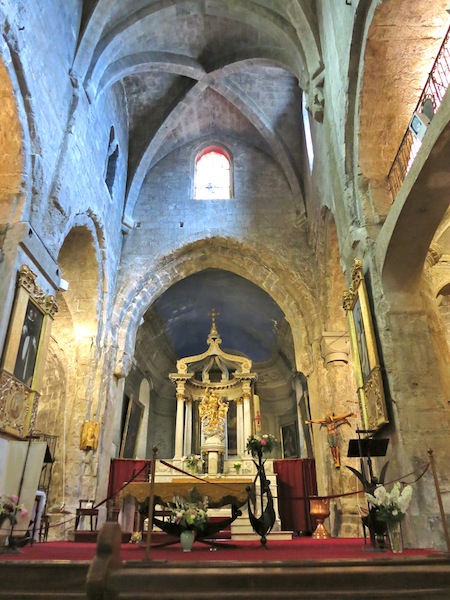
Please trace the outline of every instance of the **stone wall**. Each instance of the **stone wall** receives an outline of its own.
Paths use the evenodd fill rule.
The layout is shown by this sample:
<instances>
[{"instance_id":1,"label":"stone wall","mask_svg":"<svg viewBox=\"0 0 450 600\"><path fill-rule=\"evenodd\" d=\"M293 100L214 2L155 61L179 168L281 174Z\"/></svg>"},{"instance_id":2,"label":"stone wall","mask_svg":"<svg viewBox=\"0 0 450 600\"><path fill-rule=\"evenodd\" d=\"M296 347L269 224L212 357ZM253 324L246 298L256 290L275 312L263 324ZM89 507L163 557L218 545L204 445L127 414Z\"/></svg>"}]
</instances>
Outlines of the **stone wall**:
<instances>
[{"instance_id":1,"label":"stone wall","mask_svg":"<svg viewBox=\"0 0 450 600\"><path fill-rule=\"evenodd\" d=\"M126 80L106 87L84 89L84 73L73 68L83 17L83 4L77 0L66 0L55 10L55 1L0 0L1 45L0 86L11 127L0 140L4 169L1 173L0 346L2 350L13 303L16 271L23 262L38 270L38 280L47 293L58 294L61 307L54 324L38 421L39 428L59 436L52 505L74 509L80 496L105 497L109 459L120 444L120 415L124 392L137 392L141 376L122 381L130 370L141 318L154 300L176 281L205 268L227 268L259 285L280 305L292 330L295 369L308 377L313 418L320 418L328 408L337 412L354 410L355 398L352 363L326 364L320 343L324 332L346 331L341 299L354 257L364 258L365 271L370 274L372 299L392 422L382 433L390 437L390 471L397 476L425 461L428 441L431 437L445 486L449 479L446 458L448 434L448 311L444 302L438 312L435 289L419 277L407 292L391 285L403 267L391 270L388 282L383 271L386 250L396 233L394 226L380 233L386 214L402 213L387 202L386 167L396 148L391 136L391 123L400 138L427 68L417 69L414 81L399 79L408 86L408 101L385 102L391 69L378 69L380 56L400 72L411 54L395 55L401 41L390 47L389 18L400 14L405 2L361 3L317 2L317 40L322 52L307 54L313 69L300 75L301 83L325 99L311 98L315 162L310 181L304 158L299 88L291 97L299 101L298 116L287 118L288 107L279 103L281 91L269 78L265 92L272 102L263 118L271 119L290 148L291 165L282 151L270 153L268 139L276 134L267 128L267 140L229 104L230 128L220 127L223 104L214 90L213 117L200 109L186 113L198 119L198 127L210 124L193 143L181 123L173 135L179 142L175 150L162 144L149 160L142 189L133 191L129 217L136 221L135 228L122 225L126 195L142 150L151 131L145 119L128 121L131 107ZM193 165L197 150L209 142L225 144L233 160L234 198L224 201L193 201ZM162 386L152 390L148 435L160 446L160 456L170 457L173 446L173 396ZM346 471L333 469L323 430L313 434L321 493L341 493L354 485ZM436 531L434 499L429 478L420 483L412 511L417 526L408 532L410 540L430 540L429 525ZM86 418L101 421L99 452L79 450L80 427ZM105 179L112 126L119 149L116 180L110 194ZM229 73L229 79L257 102L257 82L250 73ZM159 350L138 346L135 367L160 371L165 361L150 364L146 353ZM356 516L355 505L337 506L334 516L335 532L340 532L341 515ZM424 2L407 11L411 23L422 24ZM432 56L440 39L436 32L433 44L421 46L421 56ZM443 0L432 9L441 12L437 29L447 28ZM446 198L445 167L434 181ZM58 291L61 277L70 283L66 296ZM341 448L344 453L350 431L341 429ZM245 123L248 145L235 137ZM438 283L448 285L448 270L445 264ZM136 102L145 106L145 95L140 87ZM415 223L427 212L420 202ZM267 416L268 426L276 428L276 415ZM292 88L296 80L288 73L284 83ZM303 194L307 204L307 221L303 212ZM403 248L416 242L400 239ZM408 37L408 53L416 47ZM5 146L13 146L9 162ZM135 144L129 152L130 130ZM395 80L398 94L405 88ZM83 55L74 64L83 67Z\"/></svg>"}]
</instances>

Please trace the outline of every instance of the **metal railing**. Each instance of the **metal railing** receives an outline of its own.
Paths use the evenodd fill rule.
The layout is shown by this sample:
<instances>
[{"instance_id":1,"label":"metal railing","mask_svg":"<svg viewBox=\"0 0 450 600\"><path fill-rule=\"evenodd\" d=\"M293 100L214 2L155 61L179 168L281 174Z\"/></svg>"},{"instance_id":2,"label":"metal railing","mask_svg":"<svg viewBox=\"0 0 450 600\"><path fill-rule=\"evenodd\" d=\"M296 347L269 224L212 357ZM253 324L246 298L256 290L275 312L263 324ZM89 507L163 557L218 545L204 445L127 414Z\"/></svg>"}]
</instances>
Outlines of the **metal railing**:
<instances>
[{"instance_id":1,"label":"metal railing","mask_svg":"<svg viewBox=\"0 0 450 600\"><path fill-rule=\"evenodd\" d=\"M450 28L449 28L438 53L414 112L421 112L426 101L431 101L433 111L433 115L437 112L443 100L445 94L450 84ZM388 174L388 179L393 199L394 201L409 170L421 146L421 142L408 128L404 135L398 151Z\"/></svg>"}]
</instances>

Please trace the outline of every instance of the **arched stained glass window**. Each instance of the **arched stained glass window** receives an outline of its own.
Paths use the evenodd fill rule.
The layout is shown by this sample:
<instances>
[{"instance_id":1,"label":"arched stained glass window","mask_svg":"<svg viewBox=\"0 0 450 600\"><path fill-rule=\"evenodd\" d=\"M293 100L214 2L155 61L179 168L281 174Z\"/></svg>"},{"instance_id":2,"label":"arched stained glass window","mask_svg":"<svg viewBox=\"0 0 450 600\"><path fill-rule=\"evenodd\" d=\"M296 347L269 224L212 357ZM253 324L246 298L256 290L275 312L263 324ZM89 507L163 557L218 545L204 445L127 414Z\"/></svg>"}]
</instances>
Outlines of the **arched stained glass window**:
<instances>
[{"instance_id":1,"label":"arched stained glass window","mask_svg":"<svg viewBox=\"0 0 450 600\"><path fill-rule=\"evenodd\" d=\"M209 199L227 199L231 198L231 177L230 160L226 152L220 148L216 147L209 147L199 154L196 160L195 167L195 173L194 198L206 200Z\"/></svg>"}]
</instances>

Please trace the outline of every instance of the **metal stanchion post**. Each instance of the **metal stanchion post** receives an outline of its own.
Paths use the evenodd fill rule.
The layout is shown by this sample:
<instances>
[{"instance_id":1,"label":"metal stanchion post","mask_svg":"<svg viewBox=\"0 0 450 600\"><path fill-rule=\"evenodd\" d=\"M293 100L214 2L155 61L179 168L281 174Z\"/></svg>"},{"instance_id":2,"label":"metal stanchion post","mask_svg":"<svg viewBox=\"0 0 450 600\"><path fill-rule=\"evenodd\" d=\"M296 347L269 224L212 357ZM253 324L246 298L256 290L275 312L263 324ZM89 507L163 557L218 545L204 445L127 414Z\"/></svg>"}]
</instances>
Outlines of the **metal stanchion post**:
<instances>
[{"instance_id":1,"label":"metal stanchion post","mask_svg":"<svg viewBox=\"0 0 450 600\"><path fill-rule=\"evenodd\" d=\"M448 551L450 552L450 537L445 513L442 500L439 483L436 472L433 454L433 450L429 449L428 453L430 457L430 461L434 480L441 518L442 522Z\"/></svg>"},{"instance_id":2,"label":"metal stanchion post","mask_svg":"<svg viewBox=\"0 0 450 600\"><path fill-rule=\"evenodd\" d=\"M156 462L157 448L155 445L152 450L152 467L151 472L150 493L148 511L148 520L147 533L146 550L145 559L149 560L151 538L152 534L153 524L153 514L154 492L155 482Z\"/></svg>"}]
</instances>

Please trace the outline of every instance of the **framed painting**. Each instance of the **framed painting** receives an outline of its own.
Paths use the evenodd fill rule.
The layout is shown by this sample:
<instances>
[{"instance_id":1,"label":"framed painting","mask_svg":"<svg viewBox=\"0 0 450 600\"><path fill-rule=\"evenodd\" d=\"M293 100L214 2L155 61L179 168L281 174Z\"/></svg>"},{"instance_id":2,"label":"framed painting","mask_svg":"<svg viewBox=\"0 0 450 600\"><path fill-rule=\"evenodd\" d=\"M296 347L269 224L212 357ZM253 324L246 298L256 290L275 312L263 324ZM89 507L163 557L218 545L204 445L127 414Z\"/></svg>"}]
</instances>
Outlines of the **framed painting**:
<instances>
[{"instance_id":1,"label":"framed painting","mask_svg":"<svg viewBox=\"0 0 450 600\"><path fill-rule=\"evenodd\" d=\"M13 373L14 377L26 385L31 388L38 350L44 316L44 314L33 301L29 298L26 308L26 310L20 334L19 345Z\"/></svg>"},{"instance_id":2,"label":"framed painting","mask_svg":"<svg viewBox=\"0 0 450 600\"><path fill-rule=\"evenodd\" d=\"M140 428L144 410L144 406L139 402L137 402L131 394L128 403L125 422L122 438L120 453L120 458L135 458L136 447L139 436Z\"/></svg>"},{"instance_id":3,"label":"framed painting","mask_svg":"<svg viewBox=\"0 0 450 600\"><path fill-rule=\"evenodd\" d=\"M19 271L16 291L1 368L0 385L0 430L20 438L30 435L33 431L37 410L37 405L44 372L45 361L50 335L51 325L58 306L55 297L47 294L37 283L37 275L26 265L22 265Z\"/></svg>"},{"instance_id":4,"label":"framed painting","mask_svg":"<svg viewBox=\"0 0 450 600\"><path fill-rule=\"evenodd\" d=\"M280 434L282 449L282 456L284 459L291 458L299 458L299 449L298 430L296 422L290 422L292 423L285 424L281 426L281 436Z\"/></svg>"},{"instance_id":5,"label":"framed painting","mask_svg":"<svg viewBox=\"0 0 450 600\"><path fill-rule=\"evenodd\" d=\"M347 312L351 345L357 388L364 428L373 431L377 430L389 422L387 411L380 365L377 349L374 328L362 266L362 260L355 260L352 272L352 287L344 293L344 308Z\"/></svg>"},{"instance_id":6,"label":"framed painting","mask_svg":"<svg viewBox=\"0 0 450 600\"><path fill-rule=\"evenodd\" d=\"M97 450L98 446L99 435L100 429L100 423L92 421L84 421L82 428L80 442L80 450Z\"/></svg>"}]
</instances>

